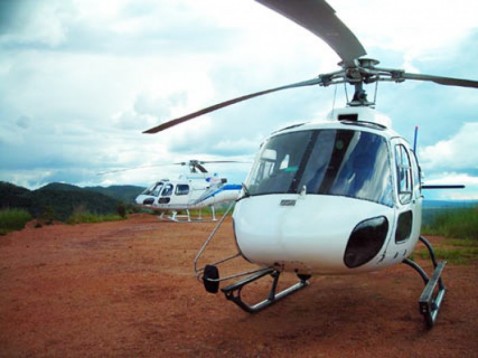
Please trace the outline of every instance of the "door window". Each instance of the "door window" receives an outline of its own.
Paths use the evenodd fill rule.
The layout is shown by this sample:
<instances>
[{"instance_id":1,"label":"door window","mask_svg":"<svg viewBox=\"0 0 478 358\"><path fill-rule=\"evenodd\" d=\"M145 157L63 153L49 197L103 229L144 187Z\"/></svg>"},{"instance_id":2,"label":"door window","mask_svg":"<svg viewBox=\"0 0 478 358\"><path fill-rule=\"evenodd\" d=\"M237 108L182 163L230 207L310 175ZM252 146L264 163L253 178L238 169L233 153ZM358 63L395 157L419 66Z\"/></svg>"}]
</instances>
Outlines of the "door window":
<instances>
[{"instance_id":1,"label":"door window","mask_svg":"<svg viewBox=\"0 0 478 358\"><path fill-rule=\"evenodd\" d=\"M397 175L398 191L399 200L401 204L407 204L411 201L412 195L412 168L410 158L407 150L404 145L398 144L395 148L395 154Z\"/></svg>"},{"instance_id":2,"label":"door window","mask_svg":"<svg viewBox=\"0 0 478 358\"><path fill-rule=\"evenodd\" d=\"M189 185L185 184L178 184L176 187L176 189L175 194L179 196L183 195L187 195L189 192Z\"/></svg>"},{"instance_id":3,"label":"door window","mask_svg":"<svg viewBox=\"0 0 478 358\"><path fill-rule=\"evenodd\" d=\"M166 184L163 190L162 191L161 196L165 197L167 196L171 196L173 192L173 184Z\"/></svg>"},{"instance_id":4,"label":"door window","mask_svg":"<svg viewBox=\"0 0 478 358\"><path fill-rule=\"evenodd\" d=\"M395 242L398 243L402 242L410 238L412 232L413 224L413 215L412 211L408 210L408 211L403 212L399 215L397 225L397 229L395 235Z\"/></svg>"}]
</instances>

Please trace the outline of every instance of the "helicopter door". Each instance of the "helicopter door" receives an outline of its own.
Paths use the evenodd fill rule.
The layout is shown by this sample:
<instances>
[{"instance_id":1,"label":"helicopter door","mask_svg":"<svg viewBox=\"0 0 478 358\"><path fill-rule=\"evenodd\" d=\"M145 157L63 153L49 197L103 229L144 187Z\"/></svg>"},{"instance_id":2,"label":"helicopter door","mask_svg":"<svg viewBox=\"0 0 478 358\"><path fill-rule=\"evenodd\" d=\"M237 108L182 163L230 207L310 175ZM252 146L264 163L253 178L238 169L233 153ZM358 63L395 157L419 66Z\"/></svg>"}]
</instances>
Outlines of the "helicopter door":
<instances>
[{"instance_id":1,"label":"helicopter door","mask_svg":"<svg viewBox=\"0 0 478 358\"><path fill-rule=\"evenodd\" d=\"M158 203L161 204L169 204L171 199L171 196L173 192L174 185L172 183L168 183L164 185L164 187L161 192L161 196L159 198Z\"/></svg>"},{"instance_id":2,"label":"helicopter door","mask_svg":"<svg viewBox=\"0 0 478 358\"><path fill-rule=\"evenodd\" d=\"M421 200L419 170L417 162L414 154L409 148L406 142L402 140L396 140L393 144L394 156L395 160L396 176L397 209L396 226L394 238L396 244L406 243L411 238L419 235L421 223Z\"/></svg>"},{"instance_id":3,"label":"helicopter door","mask_svg":"<svg viewBox=\"0 0 478 358\"><path fill-rule=\"evenodd\" d=\"M189 201L189 197L191 192L190 190L190 186L187 184L177 184L175 189L174 192L174 200L176 205L183 206L181 205L187 206L187 205Z\"/></svg>"}]
</instances>

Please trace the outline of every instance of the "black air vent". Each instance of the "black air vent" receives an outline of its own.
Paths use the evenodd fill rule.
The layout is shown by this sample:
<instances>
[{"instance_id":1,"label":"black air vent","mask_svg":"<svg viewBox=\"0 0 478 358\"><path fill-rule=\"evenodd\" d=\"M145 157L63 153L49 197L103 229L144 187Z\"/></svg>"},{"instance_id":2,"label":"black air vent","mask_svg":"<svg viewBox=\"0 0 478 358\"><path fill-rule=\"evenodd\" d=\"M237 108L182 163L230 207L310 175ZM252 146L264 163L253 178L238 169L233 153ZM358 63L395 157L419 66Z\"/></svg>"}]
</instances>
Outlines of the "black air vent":
<instances>
[{"instance_id":1,"label":"black air vent","mask_svg":"<svg viewBox=\"0 0 478 358\"><path fill-rule=\"evenodd\" d=\"M358 114L356 113L352 113L348 114L339 114L338 116L338 120L341 121L358 121Z\"/></svg>"}]
</instances>

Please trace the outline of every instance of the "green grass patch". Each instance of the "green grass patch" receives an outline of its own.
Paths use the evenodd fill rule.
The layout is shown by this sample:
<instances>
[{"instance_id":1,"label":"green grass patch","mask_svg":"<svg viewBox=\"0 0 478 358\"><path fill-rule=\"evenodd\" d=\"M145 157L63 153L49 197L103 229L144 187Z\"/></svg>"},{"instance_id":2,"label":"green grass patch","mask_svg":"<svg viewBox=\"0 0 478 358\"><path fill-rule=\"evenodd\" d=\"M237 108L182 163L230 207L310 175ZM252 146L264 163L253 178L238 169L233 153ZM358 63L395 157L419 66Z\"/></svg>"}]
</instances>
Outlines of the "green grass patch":
<instances>
[{"instance_id":1,"label":"green grass patch","mask_svg":"<svg viewBox=\"0 0 478 358\"><path fill-rule=\"evenodd\" d=\"M12 208L14 209L4 209L0 210L0 235L4 235L11 231L20 230L24 228L26 223L32 219L31 215L26 210L22 209L18 209Z\"/></svg>"},{"instance_id":2,"label":"green grass patch","mask_svg":"<svg viewBox=\"0 0 478 358\"><path fill-rule=\"evenodd\" d=\"M116 214L102 214L104 215L89 213L91 212L84 212L80 213L74 213L68 218L67 223L69 224L92 223L97 223L109 221L116 221L125 219L121 216Z\"/></svg>"},{"instance_id":3,"label":"green grass patch","mask_svg":"<svg viewBox=\"0 0 478 358\"><path fill-rule=\"evenodd\" d=\"M478 207L471 208L462 208L446 210L442 213L437 215L430 224L423 227L423 234L443 236L449 238L458 238L463 239L478 240Z\"/></svg>"},{"instance_id":4,"label":"green grass patch","mask_svg":"<svg viewBox=\"0 0 478 358\"><path fill-rule=\"evenodd\" d=\"M82 204L74 209L72 215L65 221L69 224L92 223L97 223L109 221L117 221L126 218L126 214L122 215L122 213L116 214L97 214L89 212Z\"/></svg>"},{"instance_id":5,"label":"green grass patch","mask_svg":"<svg viewBox=\"0 0 478 358\"><path fill-rule=\"evenodd\" d=\"M447 239L438 247L434 247L434 250L437 260L444 260L452 264L461 265L468 264L472 262L478 262L478 241L470 239ZM428 250L421 248L413 254L422 259L429 259L429 255Z\"/></svg>"}]
</instances>

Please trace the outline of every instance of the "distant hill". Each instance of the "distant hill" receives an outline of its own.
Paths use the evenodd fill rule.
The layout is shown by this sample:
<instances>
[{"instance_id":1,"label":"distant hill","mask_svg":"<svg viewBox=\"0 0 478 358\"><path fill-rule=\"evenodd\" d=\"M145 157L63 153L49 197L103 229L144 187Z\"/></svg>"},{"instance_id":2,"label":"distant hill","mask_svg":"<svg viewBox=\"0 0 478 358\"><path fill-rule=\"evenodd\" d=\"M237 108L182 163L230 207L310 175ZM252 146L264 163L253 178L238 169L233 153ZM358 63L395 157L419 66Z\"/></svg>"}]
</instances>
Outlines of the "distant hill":
<instances>
[{"instance_id":1,"label":"distant hill","mask_svg":"<svg viewBox=\"0 0 478 358\"><path fill-rule=\"evenodd\" d=\"M101 193L108 196L121 201L127 204L131 204L134 203L134 199L143 191L147 188L143 187L128 185L112 185L114 186L104 187L99 186L91 187L85 187L85 189L96 192Z\"/></svg>"},{"instance_id":2,"label":"distant hill","mask_svg":"<svg viewBox=\"0 0 478 358\"><path fill-rule=\"evenodd\" d=\"M135 197L143 191L144 187L128 185L118 185L106 187L95 186L82 188L77 186L63 183L50 183L34 191L6 182L0 182L0 208L23 208L30 212L34 217L51 216L56 219L65 220L72 214L75 209L82 208L93 213L102 214L117 213L118 205L133 205ZM456 201L434 200L424 200L423 207L423 223L426 224L431 222L435 216L444 210L467 207L478 207L478 201Z\"/></svg>"},{"instance_id":3,"label":"distant hill","mask_svg":"<svg viewBox=\"0 0 478 358\"><path fill-rule=\"evenodd\" d=\"M441 214L445 212L457 209L467 208L478 207L478 200L423 200L422 221L422 225L432 225L436 217Z\"/></svg>"},{"instance_id":4,"label":"distant hill","mask_svg":"<svg viewBox=\"0 0 478 358\"><path fill-rule=\"evenodd\" d=\"M31 200L29 196L30 190L26 189L27 188L20 187L10 183L0 181L0 208L7 207L29 207Z\"/></svg>"},{"instance_id":5,"label":"distant hill","mask_svg":"<svg viewBox=\"0 0 478 358\"><path fill-rule=\"evenodd\" d=\"M50 183L34 191L45 191L49 190L68 191L82 191L83 189L77 186L69 184L61 183Z\"/></svg>"},{"instance_id":6,"label":"distant hill","mask_svg":"<svg viewBox=\"0 0 478 358\"><path fill-rule=\"evenodd\" d=\"M427 209L430 208L436 208L440 209L447 208L461 208L474 207L478 206L478 200L424 200L423 203L423 208Z\"/></svg>"},{"instance_id":7,"label":"distant hill","mask_svg":"<svg viewBox=\"0 0 478 358\"><path fill-rule=\"evenodd\" d=\"M44 217L46 216L63 221L70 217L74 210L82 209L97 214L104 214L117 213L119 205L132 205L134 197L138 195L145 188L133 186L114 186L106 188L99 187L85 188L63 183L51 183L34 191L5 182L0 182L0 208L22 208L30 212L33 217Z\"/></svg>"}]
</instances>

